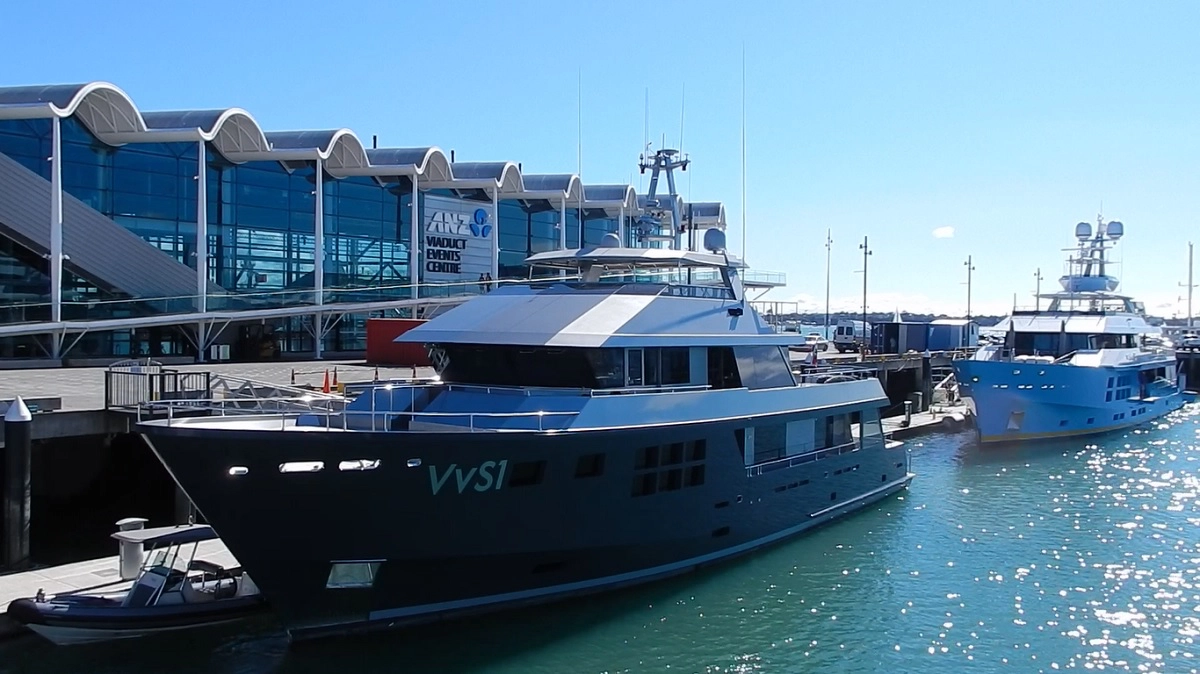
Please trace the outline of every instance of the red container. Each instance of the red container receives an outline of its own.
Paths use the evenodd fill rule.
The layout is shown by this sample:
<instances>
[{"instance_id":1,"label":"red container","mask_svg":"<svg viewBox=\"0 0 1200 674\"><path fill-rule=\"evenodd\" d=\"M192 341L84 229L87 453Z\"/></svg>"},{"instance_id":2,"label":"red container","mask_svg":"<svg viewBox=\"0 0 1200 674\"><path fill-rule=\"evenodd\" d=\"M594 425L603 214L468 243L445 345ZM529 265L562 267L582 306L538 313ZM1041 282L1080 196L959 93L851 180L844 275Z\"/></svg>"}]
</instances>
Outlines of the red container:
<instances>
[{"instance_id":1,"label":"red container","mask_svg":"<svg viewBox=\"0 0 1200 674\"><path fill-rule=\"evenodd\" d=\"M368 318L366 329L367 344L366 357L368 364L431 367L430 360L423 344L419 343L397 343L392 340L427 321L414 319Z\"/></svg>"}]
</instances>

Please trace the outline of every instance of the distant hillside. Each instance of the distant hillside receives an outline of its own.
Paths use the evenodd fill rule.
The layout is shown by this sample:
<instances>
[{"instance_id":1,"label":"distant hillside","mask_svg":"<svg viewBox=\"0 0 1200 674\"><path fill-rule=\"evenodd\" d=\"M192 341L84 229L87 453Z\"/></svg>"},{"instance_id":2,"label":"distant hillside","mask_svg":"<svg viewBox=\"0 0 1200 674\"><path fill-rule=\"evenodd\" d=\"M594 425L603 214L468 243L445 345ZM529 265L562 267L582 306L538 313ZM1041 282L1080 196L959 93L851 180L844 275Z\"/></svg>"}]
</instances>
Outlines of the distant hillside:
<instances>
[{"instance_id":1,"label":"distant hillside","mask_svg":"<svg viewBox=\"0 0 1200 674\"><path fill-rule=\"evenodd\" d=\"M805 325L823 325L825 320L825 313L800 312L802 313L782 313L774 316L780 320L787 321L797 321ZM960 319L966 317L962 316L937 315L918 313L910 313L901 311L901 317L905 322L928 322L938 319ZM863 317L862 313L840 312L830 312L830 323L834 324L843 319L862 321ZM868 323L888 322L894 319L894 312L867 312L867 319ZM1006 316L972 316L973 320L983 327L993 326Z\"/></svg>"},{"instance_id":2,"label":"distant hillside","mask_svg":"<svg viewBox=\"0 0 1200 674\"><path fill-rule=\"evenodd\" d=\"M776 315L780 321L798 321L805 325L824 325L825 313L801 312L799 313L783 313ZM936 315L921 313L902 312L900 317L907 322L927 322L938 319L961 319L965 316ZM1145 320L1152 325L1187 326L1186 318L1164 318L1148 315ZM1007 316L999 316L979 315L971 318L982 327L994 326ZM842 311L830 313L830 323L835 324L841 319L862 320L863 314ZM894 312L868 312L867 319L869 323L890 322L894 317ZM1200 325L1200 317L1194 320L1194 325Z\"/></svg>"}]
</instances>

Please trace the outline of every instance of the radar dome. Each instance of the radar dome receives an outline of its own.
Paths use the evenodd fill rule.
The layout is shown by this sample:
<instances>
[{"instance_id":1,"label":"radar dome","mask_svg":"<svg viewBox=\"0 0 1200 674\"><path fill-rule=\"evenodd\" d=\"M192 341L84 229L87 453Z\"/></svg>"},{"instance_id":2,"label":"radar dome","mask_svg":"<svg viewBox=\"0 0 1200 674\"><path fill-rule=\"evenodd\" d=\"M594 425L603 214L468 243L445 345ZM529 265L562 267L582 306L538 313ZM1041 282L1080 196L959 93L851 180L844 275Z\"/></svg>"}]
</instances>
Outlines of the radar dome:
<instances>
[{"instance_id":1,"label":"radar dome","mask_svg":"<svg viewBox=\"0 0 1200 674\"><path fill-rule=\"evenodd\" d=\"M725 233L718 229L707 229L704 235L703 242L704 248L714 253L725 251L726 243Z\"/></svg>"},{"instance_id":2,"label":"radar dome","mask_svg":"<svg viewBox=\"0 0 1200 674\"><path fill-rule=\"evenodd\" d=\"M1079 222L1075 228L1075 235L1077 239L1082 240L1090 238L1092 234L1091 224L1087 222Z\"/></svg>"},{"instance_id":3,"label":"radar dome","mask_svg":"<svg viewBox=\"0 0 1200 674\"><path fill-rule=\"evenodd\" d=\"M621 248L621 241L619 235L615 233L610 232L603 235L600 242L599 247L604 248Z\"/></svg>"},{"instance_id":4,"label":"radar dome","mask_svg":"<svg viewBox=\"0 0 1200 674\"><path fill-rule=\"evenodd\" d=\"M1119 221L1112 221L1107 223L1106 232L1109 238L1116 240L1121 238L1124 233L1123 224Z\"/></svg>"}]
</instances>

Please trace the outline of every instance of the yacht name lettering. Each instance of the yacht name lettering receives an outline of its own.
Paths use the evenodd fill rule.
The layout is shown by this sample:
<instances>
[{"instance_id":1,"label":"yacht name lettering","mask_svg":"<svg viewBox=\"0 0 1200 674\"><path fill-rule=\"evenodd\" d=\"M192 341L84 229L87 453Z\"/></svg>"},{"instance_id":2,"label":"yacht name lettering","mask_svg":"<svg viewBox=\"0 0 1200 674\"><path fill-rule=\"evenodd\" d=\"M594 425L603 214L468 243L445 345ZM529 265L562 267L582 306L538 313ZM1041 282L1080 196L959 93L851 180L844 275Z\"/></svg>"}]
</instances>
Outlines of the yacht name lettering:
<instances>
[{"instance_id":1,"label":"yacht name lettering","mask_svg":"<svg viewBox=\"0 0 1200 674\"><path fill-rule=\"evenodd\" d=\"M499 461L486 461L478 466L466 467L460 467L456 464L451 464L440 475L437 466L433 465L429 466L429 470L432 494L436 496L448 483L452 484L452 488L457 488L457 493L461 494L470 489L479 492L491 490L498 490L502 487L504 475L508 464L507 460Z\"/></svg>"}]
</instances>

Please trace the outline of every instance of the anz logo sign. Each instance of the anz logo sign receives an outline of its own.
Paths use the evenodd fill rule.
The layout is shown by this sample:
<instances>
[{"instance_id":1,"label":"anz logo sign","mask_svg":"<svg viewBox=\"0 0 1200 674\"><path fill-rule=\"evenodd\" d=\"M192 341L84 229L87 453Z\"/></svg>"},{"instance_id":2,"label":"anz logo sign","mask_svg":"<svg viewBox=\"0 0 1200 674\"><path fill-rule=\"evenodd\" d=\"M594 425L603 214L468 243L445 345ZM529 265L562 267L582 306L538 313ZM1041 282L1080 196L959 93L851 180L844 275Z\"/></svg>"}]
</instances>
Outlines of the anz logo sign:
<instances>
[{"instance_id":1,"label":"anz logo sign","mask_svg":"<svg viewBox=\"0 0 1200 674\"><path fill-rule=\"evenodd\" d=\"M493 229L493 225L490 221L490 215L486 209L478 208L471 214L447 211L433 211L430 215L430 219L427 229L428 233L441 235L480 238L488 239Z\"/></svg>"}]
</instances>

